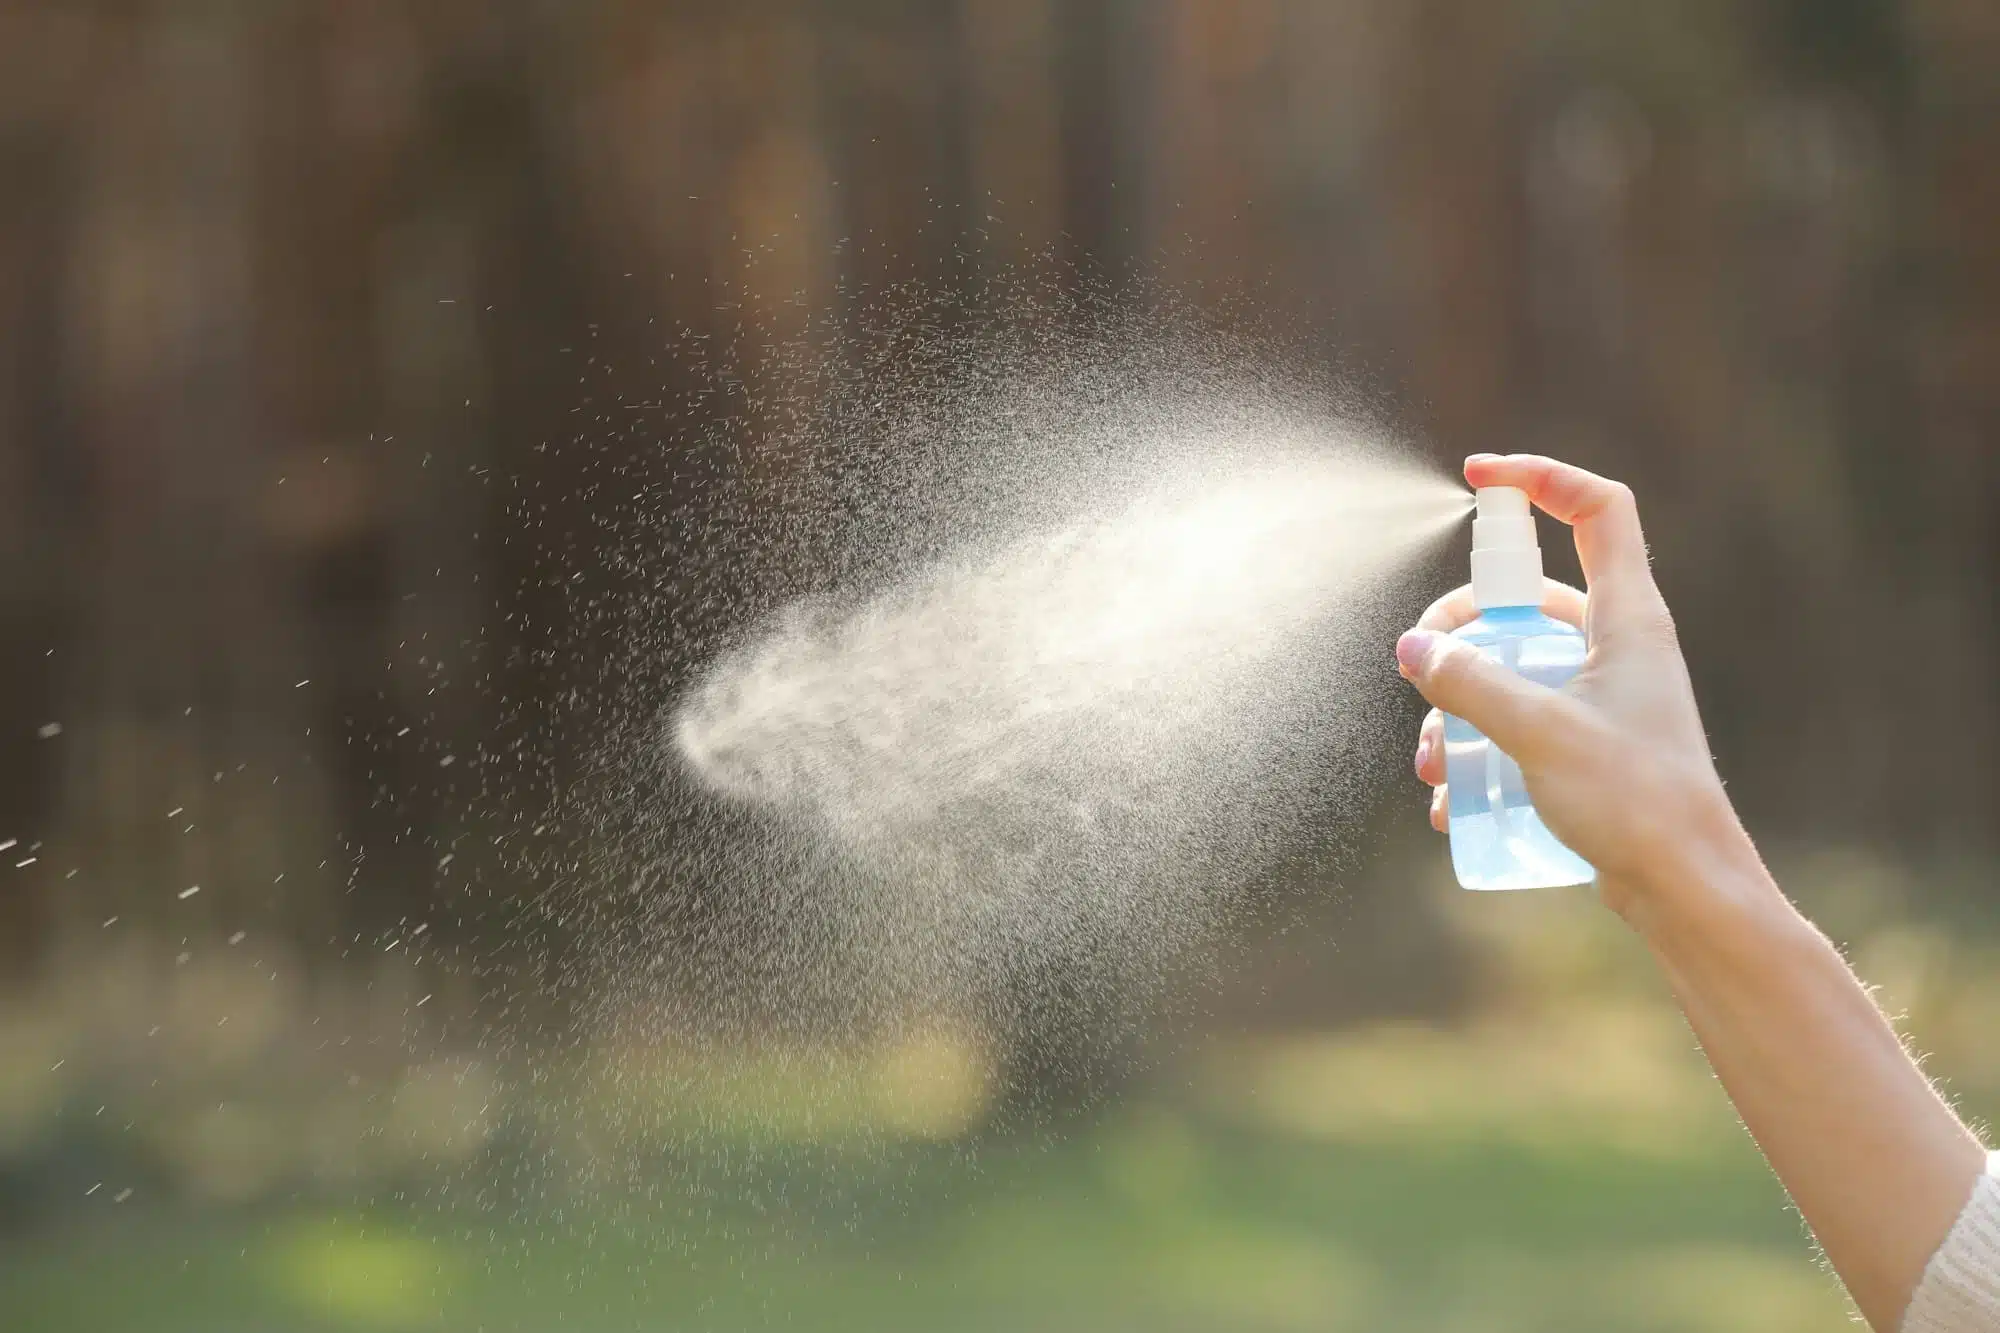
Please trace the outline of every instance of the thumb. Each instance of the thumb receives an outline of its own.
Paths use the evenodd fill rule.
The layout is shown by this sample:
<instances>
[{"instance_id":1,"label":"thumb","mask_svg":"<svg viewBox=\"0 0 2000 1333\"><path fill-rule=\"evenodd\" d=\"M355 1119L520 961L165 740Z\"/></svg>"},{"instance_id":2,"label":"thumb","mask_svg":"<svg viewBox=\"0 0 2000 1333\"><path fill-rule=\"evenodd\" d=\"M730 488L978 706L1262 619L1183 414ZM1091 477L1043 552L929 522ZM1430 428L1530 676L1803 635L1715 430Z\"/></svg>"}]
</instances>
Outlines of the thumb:
<instances>
[{"instance_id":1,"label":"thumb","mask_svg":"<svg viewBox=\"0 0 2000 1333\"><path fill-rule=\"evenodd\" d=\"M1517 675L1473 645L1449 635L1425 629L1413 629L1400 636L1396 649L1399 669L1431 704L1474 725L1524 767L1533 767L1550 754L1569 729L1571 701L1558 692Z\"/></svg>"}]
</instances>

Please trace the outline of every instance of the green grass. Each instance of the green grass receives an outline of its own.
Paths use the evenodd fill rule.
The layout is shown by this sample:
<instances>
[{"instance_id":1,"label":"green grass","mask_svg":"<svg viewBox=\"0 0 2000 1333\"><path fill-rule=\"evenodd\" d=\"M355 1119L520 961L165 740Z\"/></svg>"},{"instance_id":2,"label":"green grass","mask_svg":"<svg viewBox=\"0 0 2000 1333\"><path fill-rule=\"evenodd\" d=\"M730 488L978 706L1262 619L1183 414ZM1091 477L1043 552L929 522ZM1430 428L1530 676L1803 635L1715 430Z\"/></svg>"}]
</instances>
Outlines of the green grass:
<instances>
[{"instance_id":1,"label":"green grass","mask_svg":"<svg viewBox=\"0 0 2000 1333\"><path fill-rule=\"evenodd\" d=\"M1395 1125L1319 1139L1200 1109L1200 1098L1135 1101L1052 1148L996 1148L971 1169L913 1155L907 1185L882 1196L850 1230L757 1219L754 1207L659 1208L650 1223L583 1193L571 1206L487 1227L451 1210L290 1211L204 1220L126 1213L121 1226L47 1236L0 1259L0 1308L12 1333L277 1333L792 1328L895 1330L1534 1330L1538 1333L1836 1328L1846 1309L1758 1158L1727 1121L1671 1152L1620 1147L1600 1135L1394 1133Z\"/></svg>"},{"instance_id":2,"label":"green grass","mask_svg":"<svg viewBox=\"0 0 2000 1333\"><path fill-rule=\"evenodd\" d=\"M377 1184L360 1210L306 1202L171 1212L161 1200L206 1178L151 1158L156 1187L119 1206L100 1193L28 1240L0 1236L0 1331L10 1333L540 1333L788 1328L923 1333L962 1330L1398 1333L1787 1333L1848 1327L1848 1308L1708 1071L1639 944L1584 897L1461 894L1440 887L1440 904L1480 953L1483 991L1458 1025L1409 1022L1209 1040L1089 1121L1069 1124L1046 1145L1000 1143L969 1159L945 1140L989 1113L976 1052L937 1035L883 1052L728 1051L710 1068L688 1050L604 1050L595 1078L551 1068L548 1099L489 1135L464 1131L505 1089L455 1063L321 1107L311 1089L283 1088L217 1118L207 1092L179 1108L202 1133L154 1134L149 1144L215 1149L345 1128ZM1828 918L1972 1115L2000 1113L2000 1062L1989 1039L2000 1012L2000 946L1988 934L1907 919L1895 894L1834 865L1799 877L1822 891ZM450 1156L454 1146L480 1154L454 1178L411 1173L412 1152ZM480 1209L480 1190L540 1181L540 1203ZM0 1074L49 1071L54 1053L29 1043ZM267 1201L299 1170L260 1177Z\"/></svg>"},{"instance_id":3,"label":"green grass","mask_svg":"<svg viewBox=\"0 0 2000 1333\"><path fill-rule=\"evenodd\" d=\"M1635 944L1589 902L1556 898L1470 904L1452 896L1486 955L1489 993L1455 1026L1407 1022L1207 1040L1112 1105L1039 1143L1000 1142L969 1158L948 1140L989 1113L975 1061L942 1040L860 1058L744 1052L711 1071L673 1050L602 1051L616 1077L552 1079L547 1103L470 1144L458 1174L413 1171L407 1148L442 1154L499 1088L443 1072L330 1109L373 1116L361 1145L402 1142L404 1157L380 1156L366 1207L270 1202L286 1186L264 1184L261 1205L170 1211L168 1178L120 1206L98 1194L27 1240L0 1238L0 1330L10 1333L598 1333L785 1328L907 1333L1177 1333L1786 1333L1847 1328L1849 1312ZM1864 933L1864 960L1977 1113L2000 1109L2000 1066L1991 1059L1994 946L1901 928ZM241 1124L306 1134L314 1108L295 1091L189 1141L213 1151ZM480 1205L525 1181L540 1189L533 1205Z\"/></svg>"}]
</instances>

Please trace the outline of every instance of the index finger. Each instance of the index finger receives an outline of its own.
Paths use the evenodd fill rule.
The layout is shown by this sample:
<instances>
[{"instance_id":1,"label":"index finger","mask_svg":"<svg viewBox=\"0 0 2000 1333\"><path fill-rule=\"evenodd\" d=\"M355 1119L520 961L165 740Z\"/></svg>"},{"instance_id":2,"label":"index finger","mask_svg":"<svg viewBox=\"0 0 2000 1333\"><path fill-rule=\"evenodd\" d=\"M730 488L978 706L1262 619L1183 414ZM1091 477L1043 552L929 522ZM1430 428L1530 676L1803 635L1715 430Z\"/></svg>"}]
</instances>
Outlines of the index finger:
<instances>
[{"instance_id":1,"label":"index finger","mask_svg":"<svg viewBox=\"0 0 2000 1333\"><path fill-rule=\"evenodd\" d=\"M1510 486L1521 488L1535 506L1571 527L1588 586L1597 592L1602 584L1616 599L1652 586L1651 571L1635 498L1628 486L1575 466L1539 455L1520 454L1504 456L1476 454L1465 461L1465 477L1473 487Z\"/></svg>"},{"instance_id":2,"label":"index finger","mask_svg":"<svg viewBox=\"0 0 2000 1333\"><path fill-rule=\"evenodd\" d=\"M1418 628L1449 632L1477 618L1480 612L1473 600L1471 585L1462 585L1434 601L1422 614L1417 623ZM1583 592L1557 580L1545 578L1541 606L1543 613L1580 629L1584 627L1587 598Z\"/></svg>"}]
</instances>

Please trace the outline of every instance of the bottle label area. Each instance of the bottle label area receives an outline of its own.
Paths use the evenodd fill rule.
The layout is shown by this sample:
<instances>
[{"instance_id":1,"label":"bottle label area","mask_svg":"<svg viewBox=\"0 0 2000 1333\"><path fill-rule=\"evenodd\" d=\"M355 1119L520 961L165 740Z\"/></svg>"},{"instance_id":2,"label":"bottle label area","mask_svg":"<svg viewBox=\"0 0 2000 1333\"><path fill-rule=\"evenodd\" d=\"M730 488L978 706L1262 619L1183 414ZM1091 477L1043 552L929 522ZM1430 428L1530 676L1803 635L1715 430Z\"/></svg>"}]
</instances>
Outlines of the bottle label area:
<instances>
[{"instance_id":1,"label":"bottle label area","mask_svg":"<svg viewBox=\"0 0 2000 1333\"><path fill-rule=\"evenodd\" d=\"M1513 759L1464 719L1447 715L1444 734L1449 802L1449 833L1454 869L1462 886L1476 891L1565 886L1593 882L1594 869L1551 834L1533 805L1520 768ZM1482 617L1460 635L1526 678L1555 689L1567 684L1581 666L1585 649L1583 637L1570 627L1535 616L1540 623L1525 634Z\"/></svg>"}]
</instances>

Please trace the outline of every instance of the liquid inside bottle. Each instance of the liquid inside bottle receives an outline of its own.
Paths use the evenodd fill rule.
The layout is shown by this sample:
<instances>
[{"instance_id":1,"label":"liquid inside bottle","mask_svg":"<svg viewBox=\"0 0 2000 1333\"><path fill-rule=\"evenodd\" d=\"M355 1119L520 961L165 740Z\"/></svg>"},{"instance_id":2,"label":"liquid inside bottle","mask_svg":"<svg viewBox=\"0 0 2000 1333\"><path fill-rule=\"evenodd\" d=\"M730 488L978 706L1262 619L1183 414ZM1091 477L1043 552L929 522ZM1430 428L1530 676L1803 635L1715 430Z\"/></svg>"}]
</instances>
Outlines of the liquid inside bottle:
<instances>
[{"instance_id":1,"label":"liquid inside bottle","mask_svg":"<svg viewBox=\"0 0 2000 1333\"><path fill-rule=\"evenodd\" d=\"M1463 888L1474 890L1509 890L1585 884L1595 880L1594 869L1549 832L1528 796L1520 769L1508 755L1465 720L1447 715L1444 728L1449 807L1449 839L1454 870ZM1579 671L1587 649L1584 637L1576 628L1543 615L1537 607L1491 607L1456 633L1525 678L1558 689Z\"/></svg>"}]
</instances>

